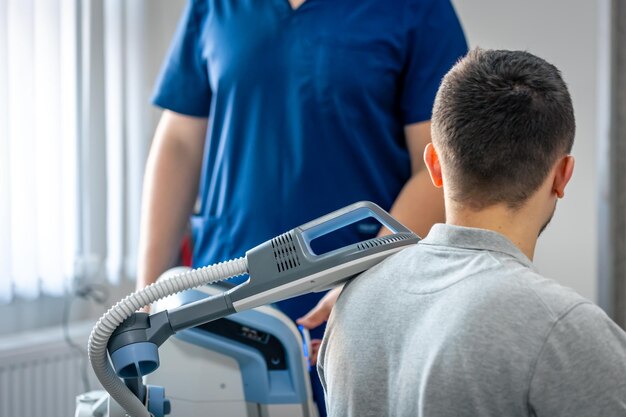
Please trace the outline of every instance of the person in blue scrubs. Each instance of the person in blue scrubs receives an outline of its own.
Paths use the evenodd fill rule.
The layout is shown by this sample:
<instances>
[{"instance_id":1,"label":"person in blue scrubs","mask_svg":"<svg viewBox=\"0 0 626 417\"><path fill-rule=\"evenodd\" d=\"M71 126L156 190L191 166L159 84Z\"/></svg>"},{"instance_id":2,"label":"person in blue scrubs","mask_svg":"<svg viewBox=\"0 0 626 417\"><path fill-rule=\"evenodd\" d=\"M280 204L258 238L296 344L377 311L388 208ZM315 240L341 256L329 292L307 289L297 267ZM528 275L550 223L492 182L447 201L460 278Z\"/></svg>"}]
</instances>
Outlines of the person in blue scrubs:
<instances>
[{"instance_id":1,"label":"person in blue scrubs","mask_svg":"<svg viewBox=\"0 0 626 417\"><path fill-rule=\"evenodd\" d=\"M173 264L182 234L190 217L193 240L193 266L198 267L242 256L248 249L303 223L359 200L370 200L380 205L419 234L425 235L433 223L443 220L443 197L431 184L422 160L423 149L430 140L431 107L441 78L468 49L461 26L449 0L191 0L185 9L155 91L153 102L164 110L148 160L144 188L138 276L138 288L147 285ZM379 231L377 225L365 223L336 235L333 242L320 245L319 252L375 236ZM279 303L279 307L294 320L308 313L319 301L323 294L311 294ZM323 407L320 385L314 377L315 400ZM322 339L322 326L312 331L312 337Z\"/></svg>"}]
</instances>

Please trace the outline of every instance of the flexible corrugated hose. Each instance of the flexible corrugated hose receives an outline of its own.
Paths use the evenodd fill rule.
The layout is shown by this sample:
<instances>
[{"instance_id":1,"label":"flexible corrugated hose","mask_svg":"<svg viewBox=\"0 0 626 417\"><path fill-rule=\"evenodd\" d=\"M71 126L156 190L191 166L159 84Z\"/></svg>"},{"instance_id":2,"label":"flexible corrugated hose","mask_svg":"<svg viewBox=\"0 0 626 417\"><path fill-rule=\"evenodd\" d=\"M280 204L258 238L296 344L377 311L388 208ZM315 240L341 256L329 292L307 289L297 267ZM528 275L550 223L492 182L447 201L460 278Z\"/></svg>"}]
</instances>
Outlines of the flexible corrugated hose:
<instances>
[{"instance_id":1,"label":"flexible corrugated hose","mask_svg":"<svg viewBox=\"0 0 626 417\"><path fill-rule=\"evenodd\" d=\"M93 369L98 379L104 388L110 395L131 417L150 417L151 415L138 398L131 392L117 375L109 361L107 354L107 346L110 336L120 324L138 310L168 296L203 285L210 284L247 273L247 261L244 257L233 260L185 272L153 284L141 290L129 295L109 309L99 320L92 331L89 338L88 347L89 358Z\"/></svg>"}]
</instances>

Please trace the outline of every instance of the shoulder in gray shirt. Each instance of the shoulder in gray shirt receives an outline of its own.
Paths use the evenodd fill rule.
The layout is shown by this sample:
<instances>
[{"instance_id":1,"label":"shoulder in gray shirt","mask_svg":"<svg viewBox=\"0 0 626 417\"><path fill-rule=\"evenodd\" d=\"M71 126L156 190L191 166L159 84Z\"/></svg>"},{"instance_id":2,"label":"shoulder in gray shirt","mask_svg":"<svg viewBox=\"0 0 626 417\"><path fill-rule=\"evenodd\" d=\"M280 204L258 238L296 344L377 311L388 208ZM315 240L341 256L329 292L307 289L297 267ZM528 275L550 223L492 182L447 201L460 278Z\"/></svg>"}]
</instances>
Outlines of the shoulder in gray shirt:
<instances>
[{"instance_id":1,"label":"shoulder in gray shirt","mask_svg":"<svg viewBox=\"0 0 626 417\"><path fill-rule=\"evenodd\" d=\"M448 225L435 225L426 239L364 273L345 288L332 313L320 352L318 367L327 396L329 416L501 417L505 416L572 417L626 417L626 334L597 307L571 290L539 275L528 258L503 236L494 232Z\"/></svg>"}]
</instances>

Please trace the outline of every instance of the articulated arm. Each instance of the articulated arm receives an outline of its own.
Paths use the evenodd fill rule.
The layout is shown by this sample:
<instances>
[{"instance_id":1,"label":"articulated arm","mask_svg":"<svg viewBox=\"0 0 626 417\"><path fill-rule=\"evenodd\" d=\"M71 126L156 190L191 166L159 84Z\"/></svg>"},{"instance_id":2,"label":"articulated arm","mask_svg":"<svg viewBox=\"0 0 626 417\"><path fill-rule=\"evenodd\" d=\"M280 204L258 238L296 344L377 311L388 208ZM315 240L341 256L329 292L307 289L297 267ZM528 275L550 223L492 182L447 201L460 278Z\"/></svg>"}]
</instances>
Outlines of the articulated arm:
<instances>
[{"instance_id":1,"label":"articulated arm","mask_svg":"<svg viewBox=\"0 0 626 417\"><path fill-rule=\"evenodd\" d=\"M111 335L107 347L117 375L125 380L127 386L145 405L146 389L141 383L141 377L155 370L159 364L157 348L175 332L209 322L231 314L311 292L322 291L346 281L375 265L390 255L418 241L418 237L373 203L360 202L294 229L260 245L246 253L247 269L250 277L246 282L219 295L148 316L144 313L133 313ZM311 249L311 241L317 238L369 217L376 219L395 234L357 243L317 256ZM169 406L160 406L159 411L167 410Z\"/></svg>"}]
</instances>

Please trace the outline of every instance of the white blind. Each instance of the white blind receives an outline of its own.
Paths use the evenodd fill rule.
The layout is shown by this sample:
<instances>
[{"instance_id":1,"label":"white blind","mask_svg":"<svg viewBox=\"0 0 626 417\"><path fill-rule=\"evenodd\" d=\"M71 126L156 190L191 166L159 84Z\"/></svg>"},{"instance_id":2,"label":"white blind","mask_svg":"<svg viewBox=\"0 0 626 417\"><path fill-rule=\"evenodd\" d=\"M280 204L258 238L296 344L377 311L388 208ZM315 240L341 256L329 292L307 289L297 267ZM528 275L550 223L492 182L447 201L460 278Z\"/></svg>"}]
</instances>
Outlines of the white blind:
<instances>
[{"instance_id":1,"label":"white blind","mask_svg":"<svg viewBox=\"0 0 626 417\"><path fill-rule=\"evenodd\" d=\"M0 0L0 303L19 298L33 299L42 294L59 296L75 280L119 282L121 277L134 278L142 178L147 151L159 115L148 103L153 84L185 0Z\"/></svg>"},{"instance_id":2,"label":"white blind","mask_svg":"<svg viewBox=\"0 0 626 417\"><path fill-rule=\"evenodd\" d=\"M77 171L77 49L76 8L74 0L0 0L0 301L8 301L15 297L34 298L43 292L54 295L61 294L68 279L74 275L74 263L77 250Z\"/></svg>"}]
</instances>

